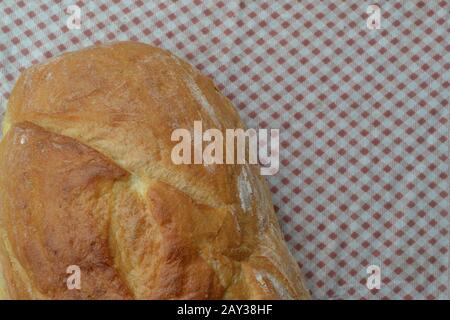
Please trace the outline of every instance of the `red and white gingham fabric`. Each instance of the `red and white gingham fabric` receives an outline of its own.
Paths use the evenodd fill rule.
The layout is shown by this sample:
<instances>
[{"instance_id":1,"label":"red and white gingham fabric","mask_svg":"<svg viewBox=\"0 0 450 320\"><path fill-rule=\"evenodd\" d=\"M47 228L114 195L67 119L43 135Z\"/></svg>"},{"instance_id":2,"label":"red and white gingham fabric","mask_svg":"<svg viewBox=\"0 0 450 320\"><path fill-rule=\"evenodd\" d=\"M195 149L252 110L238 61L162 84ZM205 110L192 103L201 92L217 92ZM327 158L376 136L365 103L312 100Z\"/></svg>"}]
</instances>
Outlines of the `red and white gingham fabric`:
<instances>
[{"instance_id":1,"label":"red and white gingham fabric","mask_svg":"<svg viewBox=\"0 0 450 320\"><path fill-rule=\"evenodd\" d=\"M281 166L278 174L268 178L278 216L290 248L302 269L314 297L347 299L408 298L449 299L449 128L450 4L446 1L381 1L374 3L363 1L225 0L119 1L20 1L2 0L0 4L2 18L0 41L1 106L4 108L14 84L23 68L64 52L98 43L130 39L163 47L186 59L213 78L220 88L235 104L248 127L280 128ZM368 265L378 265L381 269L381 289L369 291L365 285ZM377 4L381 9L381 30L369 30L366 25L368 4ZM66 8L74 3L81 8L81 30L68 30Z\"/></svg>"}]
</instances>

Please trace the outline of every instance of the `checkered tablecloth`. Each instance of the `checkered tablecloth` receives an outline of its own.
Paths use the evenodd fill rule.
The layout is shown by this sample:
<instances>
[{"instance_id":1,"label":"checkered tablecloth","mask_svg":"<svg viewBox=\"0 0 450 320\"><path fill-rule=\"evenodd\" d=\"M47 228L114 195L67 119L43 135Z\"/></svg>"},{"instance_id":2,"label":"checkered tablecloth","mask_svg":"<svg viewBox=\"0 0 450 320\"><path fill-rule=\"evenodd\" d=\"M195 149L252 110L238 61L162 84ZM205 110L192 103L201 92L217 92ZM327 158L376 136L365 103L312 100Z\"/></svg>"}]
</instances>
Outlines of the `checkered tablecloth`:
<instances>
[{"instance_id":1,"label":"checkered tablecloth","mask_svg":"<svg viewBox=\"0 0 450 320\"><path fill-rule=\"evenodd\" d=\"M76 1L24 1L0 0L1 27L0 42L1 108L5 106L14 84L22 69L64 52L99 43L130 39L160 46L189 61L214 79L218 86L234 103L247 126L253 128L280 128L281 166L278 174L268 178L278 216L290 249L299 263L314 297L324 299L430 298L449 299L449 127L450 5L448 1L322 1L268 0ZM378 265L381 269L381 289L369 291L365 285L368 265ZM377 4L381 10L381 30L369 30L366 25L368 4ZM73 3L81 8L81 29L69 30L65 24L69 14L64 10Z\"/></svg>"}]
</instances>

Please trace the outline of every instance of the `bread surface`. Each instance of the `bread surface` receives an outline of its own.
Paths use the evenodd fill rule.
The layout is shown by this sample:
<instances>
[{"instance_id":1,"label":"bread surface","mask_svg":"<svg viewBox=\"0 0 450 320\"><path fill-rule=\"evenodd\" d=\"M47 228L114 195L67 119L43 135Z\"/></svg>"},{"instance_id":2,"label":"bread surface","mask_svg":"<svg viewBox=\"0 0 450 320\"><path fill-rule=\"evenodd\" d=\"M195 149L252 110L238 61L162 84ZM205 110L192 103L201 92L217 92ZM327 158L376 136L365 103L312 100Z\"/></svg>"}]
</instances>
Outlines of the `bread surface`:
<instances>
[{"instance_id":1,"label":"bread surface","mask_svg":"<svg viewBox=\"0 0 450 320\"><path fill-rule=\"evenodd\" d=\"M102 45L63 55L24 71L11 94L3 127L3 138L0 144L0 298L9 299L301 299L309 297L296 262L288 251L274 212L269 190L257 167L252 165L175 165L171 159L171 151L176 142L171 141L172 130L179 128L192 129L194 121L201 120L205 129L245 128L233 106L215 87L212 81L185 62L166 51L141 43L121 42L108 45ZM79 266L81 273L81 289L69 290L66 283L68 277L67 268L72 265Z\"/></svg>"}]
</instances>

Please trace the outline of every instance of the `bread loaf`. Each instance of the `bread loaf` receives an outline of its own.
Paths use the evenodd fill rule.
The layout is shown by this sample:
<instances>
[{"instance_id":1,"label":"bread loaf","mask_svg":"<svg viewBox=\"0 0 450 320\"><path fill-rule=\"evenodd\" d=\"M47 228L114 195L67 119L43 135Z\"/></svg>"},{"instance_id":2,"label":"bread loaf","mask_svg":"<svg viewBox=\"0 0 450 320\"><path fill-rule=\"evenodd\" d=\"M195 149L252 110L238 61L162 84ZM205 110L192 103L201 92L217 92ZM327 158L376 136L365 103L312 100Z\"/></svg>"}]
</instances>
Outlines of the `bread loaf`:
<instances>
[{"instance_id":1,"label":"bread loaf","mask_svg":"<svg viewBox=\"0 0 450 320\"><path fill-rule=\"evenodd\" d=\"M140 43L122 42L109 45L102 45L63 55L24 71L11 94L3 127L3 138L0 144L0 298L13 299L299 299L308 298L297 264L287 249L274 212L268 188L256 165L175 165L171 160L171 151L175 143L171 139L171 132L177 128L192 128L194 120L202 120L204 128L245 128L233 106L216 88L211 80L183 61L166 51ZM68 266L79 266L81 287L70 290L67 285Z\"/></svg>"}]
</instances>

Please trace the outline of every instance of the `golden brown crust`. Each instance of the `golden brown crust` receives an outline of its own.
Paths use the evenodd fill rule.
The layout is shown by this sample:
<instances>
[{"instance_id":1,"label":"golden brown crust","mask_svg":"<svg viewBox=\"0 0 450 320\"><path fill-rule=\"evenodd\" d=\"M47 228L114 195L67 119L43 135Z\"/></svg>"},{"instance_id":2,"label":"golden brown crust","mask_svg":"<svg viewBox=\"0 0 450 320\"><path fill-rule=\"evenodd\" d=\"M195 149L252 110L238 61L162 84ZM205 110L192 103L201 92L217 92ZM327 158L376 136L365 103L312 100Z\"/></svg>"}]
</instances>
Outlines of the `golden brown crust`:
<instances>
[{"instance_id":1,"label":"golden brown crust","mask_svg":"<svg viewBox=\"0 0 450 320\"><path fill-rule=\"evenodd\" d=\"M169 154L176 143L169 140L175 128L191 128L195 120L202 120L204 128L243 128L241 121L229 101L218 92L210 79L202 75L188 64L163 50L139 43L123 42L105 46L99 46L64 55L28 69L22 74L10 98L7 114L7 132L0 144L0 262L1 266L0 295L15 299L128 299L301 299L309 296L302 282L298 267L286 247L272 207L268 188L257 167L248 165L174 165ZM82 290L68 290L65 283L68 265L78 265L82 273ZM241 203L242 196L251 200L248 207ZM242 182L251 187L241 189Z\"/></svg>"}]
</instances>

